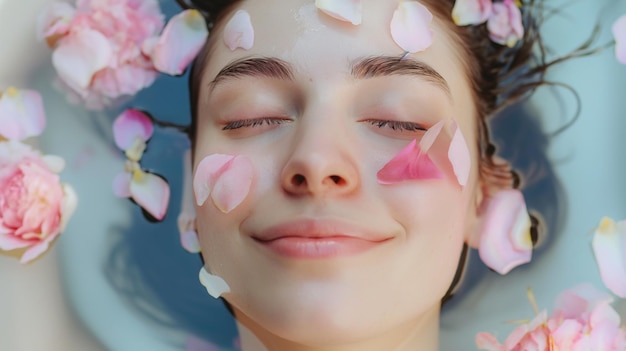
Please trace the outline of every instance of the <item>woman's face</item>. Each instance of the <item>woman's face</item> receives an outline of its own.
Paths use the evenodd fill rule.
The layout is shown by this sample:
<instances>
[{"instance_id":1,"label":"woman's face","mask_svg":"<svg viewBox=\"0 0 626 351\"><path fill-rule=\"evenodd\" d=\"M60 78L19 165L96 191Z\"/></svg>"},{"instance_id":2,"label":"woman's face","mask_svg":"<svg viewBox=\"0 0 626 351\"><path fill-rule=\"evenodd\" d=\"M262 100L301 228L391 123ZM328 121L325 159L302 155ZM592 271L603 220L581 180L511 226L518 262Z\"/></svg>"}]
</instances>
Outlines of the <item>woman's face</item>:
<instances>
[{"instance_id":1,"label":"woman's face","mask_svg":"<svg viewBox=\"0 0 626 351\"><path fill-rule=\"evenodd\" d=\"M394 71L403 51L391 38L389 24L398 1L363 1L363 23L359 26L337 21L318 11L311 0L247 0L235 7L249 12L255 32L253 49L230 51L221 39L223 23L211 34L218 37L204 72L200 93L194 168L205 157L215 153L246 156L252 161L256 174L249 194L241 205L225 215L208 200L198 211L197 227L207 270L225 279L232 291L224 296L232 305L239 320L258 335L268 332L289 340L312 341L322 337L330 343L351 341L436 320L441 299L450 285L463 245L475 220L477 193L477 158L474 107L469 86L459 54L439 19L433 20L434 41L429 49L409 56L409 64L421 69ZM466 139L472 156L472 171L468 184L463 188L454 179L416 180L389 185L378 184L377 172L413 139L420 139L425 132L413 126L428 127L448 118L455 119ZM377 68L363 64L364 58L381 56L374 62L390 64L393 74L376 74L366 77L353 72L354 66L373 72ZM222 70L231 63L254 58L265 58L234 74L224 74ZM257 238L284 237L271 244Z\"/></svg>"}]
</instances>

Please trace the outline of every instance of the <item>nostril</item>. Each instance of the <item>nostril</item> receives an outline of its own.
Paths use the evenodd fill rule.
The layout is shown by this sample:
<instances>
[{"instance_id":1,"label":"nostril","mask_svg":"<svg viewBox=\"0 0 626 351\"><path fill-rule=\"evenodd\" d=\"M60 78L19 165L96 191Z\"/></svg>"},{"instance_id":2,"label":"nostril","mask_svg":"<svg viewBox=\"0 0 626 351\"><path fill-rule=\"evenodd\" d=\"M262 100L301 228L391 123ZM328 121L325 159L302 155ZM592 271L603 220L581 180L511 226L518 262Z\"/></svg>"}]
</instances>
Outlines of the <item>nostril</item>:
<instances>
[{"instance_id":1,"label":"nostril","mask_svg":"<svg viewBox=\"0 0 626 351\"><path fill-rule=\"evenodd\" d=\"M339 176L335 175L331 176L330 177L335 184L338 185L344 185L345 183L345 179Z\"/></svg>"},{"instance_id":2,"label":"nostril","mask_svg":"<svg viewBox=\"0 0 626 351\"><path fill-rule=\"evenodd\" d=\"M292 184L296 186L300 186L306 183L306 179L303 175L299 174L297 174L292 177Z\"/></svg>"}]
</instances>

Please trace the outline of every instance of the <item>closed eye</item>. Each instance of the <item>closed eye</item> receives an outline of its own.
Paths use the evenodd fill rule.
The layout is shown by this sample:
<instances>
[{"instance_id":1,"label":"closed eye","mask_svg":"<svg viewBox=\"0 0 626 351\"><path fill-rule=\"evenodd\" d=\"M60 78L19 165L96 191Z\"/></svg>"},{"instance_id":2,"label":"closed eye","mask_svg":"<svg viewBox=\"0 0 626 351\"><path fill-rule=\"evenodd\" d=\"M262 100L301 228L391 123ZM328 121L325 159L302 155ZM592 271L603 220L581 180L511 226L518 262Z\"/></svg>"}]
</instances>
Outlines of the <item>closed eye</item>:
<instances>
[{"instance_id":1,"label":"closed eye","mask_svg":"<svg viewBox=\"0 0 626 351\"><path fill-rule=\"evenodd\" d=\"M365 121L376 127L381 128L388 128L394 131L398 131L400 132L404 131L408 132L423 131L427 131L427 129L419 124L412 122L403 121L381 120L367 120Z\"/></svg>"},{"instance_id":2,"label":"closed eye","mask_svg":"<svg viewBox=\"0 0 626 351\"><path fill-rule=\"evenodd\" d=\"M235 130L243 128L251 128L265 126L279 125L291 121L290 119L273 117L266 117L264 118L259 118L239 120L233 121L226 124L226 125L221 129L225 131L230 130Z\"/></svg>"}]
</instances>

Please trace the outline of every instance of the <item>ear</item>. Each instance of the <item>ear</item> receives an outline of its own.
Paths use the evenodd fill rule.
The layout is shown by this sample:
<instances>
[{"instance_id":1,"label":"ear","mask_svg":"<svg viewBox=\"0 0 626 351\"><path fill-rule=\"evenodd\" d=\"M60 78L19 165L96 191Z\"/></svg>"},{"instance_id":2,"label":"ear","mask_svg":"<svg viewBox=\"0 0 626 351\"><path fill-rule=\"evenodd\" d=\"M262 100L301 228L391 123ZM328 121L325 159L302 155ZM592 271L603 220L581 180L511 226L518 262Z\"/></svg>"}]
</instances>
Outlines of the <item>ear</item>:
<instances>
[{"instance_id":1,"label":"ear","mask_svg":"<svg viewBox=\"0 0 626 351\"><path fill-rule=\"evenodd\" d=\"M481 235L485 222L486 213L490 202L499 192L516 188L519 181L516 175L512 170L507 160L494 156L490 159L482 159L479 174L479 185L474 196L474 201L471 208L472 214L466 230L466 241L467 245L474 249L478 249L480 245Z\"/></svg>"},{"instance_id":2,"label":"ear","mask_svg":"<svg viewBox=\"0 0 626 351\"><path fill-rule=\"evenodd\" d=\"M196 219L197 219L193 194L192 179L192 169L191 150L187 150L183 157L184 162L183 179L183 190L181 208L177 221L181 244L185 250L191 253L196 253L200 252L200 248L199 241L196 229L197 228Z\"/></svg>"},{"instance_id":3,"label":"ear","mask_svg":"<svg viewBox=\"0 0 626 351\"><path fill-rule=\"evenodd\" d=\"M527 209L523 194L518 189L519 179L506 162L498 159L495 163L493 159L485 161L485 166L481 167L480 191L475 208L475 218L472 228L468 228L468 232L466 240L468 245L478 250L480 258L488 267L502 275L506 274L518 265L529 262L532 258L533 242L533 223Z\"/></svg>"}]
</instances>

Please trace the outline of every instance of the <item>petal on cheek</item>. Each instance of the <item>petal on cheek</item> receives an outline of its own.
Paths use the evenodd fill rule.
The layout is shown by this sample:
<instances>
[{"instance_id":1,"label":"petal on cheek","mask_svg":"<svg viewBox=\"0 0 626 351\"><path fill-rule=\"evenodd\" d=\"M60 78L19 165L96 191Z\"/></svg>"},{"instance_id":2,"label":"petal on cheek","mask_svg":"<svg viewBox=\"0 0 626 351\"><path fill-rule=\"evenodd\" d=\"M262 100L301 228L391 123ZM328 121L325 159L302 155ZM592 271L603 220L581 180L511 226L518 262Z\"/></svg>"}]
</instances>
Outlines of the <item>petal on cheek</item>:
<instances>
[{"instance_id":1,"label":"petal on cheek","mask_svg":"<svg viewBox=\"0 0 626 351\"><path fill-rule=\"evenodd\" d=\"M465 186L469 178L471 167L471 156L465 139L461 131L456 122L453 122L453 128L454 132L448 153L448 156L453 168L454 173L460 185Z\"/></svg>"},{"instance_id":2,"label":"petal on cheek","mask_svg":"<svg viewBox=\"0 0 626 351\"><path fill-rule=\"evenodd\" d=\"M225 167L229 165L236 156L219 154L214 154L206 157L198 164L193 181L193 187L197 205L202 206L206 201L211 193L217 179L224 171Z\"/></svg>"},{"instance_id":3,"label":"petal on cheek","mask_svg":"<svg viewBox=\"0 0 626 351\"><path fill-rule=\"evenodd\" d=\"M230 292L230 288L226 282L219 276L210 274L203 266L199 273L199 278L200 282L206 289L209 295L215 298L219 298L222 294Z\"/></svg>"},{"instance_id":4,"label":"petal on cheek","mask_svg":"<svg viewBox=\"0 0 626 351\"><path fill-rule=\"evenodd\" d=\"M439 179L444 178L444 174L439 169L433 162L427 154L422 151L416 140L414 140L380 170L377 174L378 182L382 184L392 184L404 181L411 180Z\"/></svg>"},{"instance_id":5,"label":"petal on cheek","mask_svg":"<svg viewBox=\"0 0 626 351\"><path fill-rule=\"evenodd\" d=\"M254 46L254 30L249 13L243 10L238 10L226 25L224 29L224 41L228 48L232 51L236 50L237 48L241 48L245 50L248 50Z\"/></svg>"},{"instance_id":6,"label":"petal on cheek","mask_svg":"<svg viewBox=\"0 0 626 351\"><path fill-rule=\"evenodd\" d=\"M211 196L214 204L218 209L224 213L228 213L241 204L247 196L251 187L254 175L254 169L249 159L238 155L231 164L217 180Z\"/></svg>"},{"instance_id":7,"label":"petal on cheek","mask_svg":"<svg viewBox=\"0 0 626 351\"><path fill-rule=\"evenodd\" d=\"M433 34L430 27L433 17L432 13L424 6L416 1L401 1L393 15L390 27L393 40L406 52L414 53L425 50L432 44L433 38Z\"/></svg>"},{"instance_id":8,"label":"petal on cheek","mask_svg":"<svg viewBox=\"0 0 626 351\"><path fill-rule=\"evenodd\" d=\"M482 260L487 266L501 274L505 274L517 266L530 261L532 253L532 242L530 232L531 224L522 193L519 190L500 190L488 203L484 216L480 242L479 253Z\"/></svg>"},{"instance_id":9,"label":"petal on cheek","mask_svg":"<svg viewBox=\"0 0 626 351\"><path fill-rule=\"evenodd\" d=\"M602 280L606 287L616 295L622 298L626 298L626 220L617 223L608 218L603 218L599 226L595 231L592 245L594 253L600 272Z\"/></svg>"},{"instance_id":10,"label":"petal on cheek","mask_svg":"<svg viewBox=\"0 0 626 351\"><path fill-rule=\"evenodd\" d=\"M321 11L330 16L339 20L352 23L354 25L359 25L362 21L362 4L361 0L315 0L315 6Z\"/></svg>"},{"instance_id":11,"label":"petal on cheek","mask_svg":"<svg viewBox=\"0 0 626 351\"><path fill-rule=\"evenodd\" d=\"M202 206L208 198L210 196L215 206L224 213L229 213L243 202L249 193L255 175L254 168L251 161L246 156L236 156L217 154L208 156L200 162L196 171L193 183L197 206Z\"/></svg>"}]
</instances>

